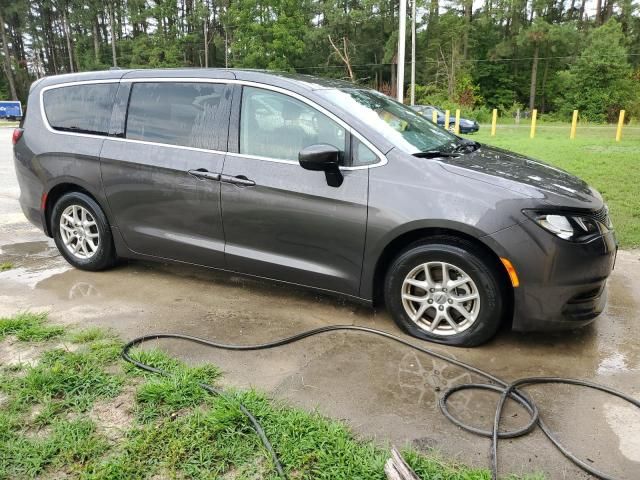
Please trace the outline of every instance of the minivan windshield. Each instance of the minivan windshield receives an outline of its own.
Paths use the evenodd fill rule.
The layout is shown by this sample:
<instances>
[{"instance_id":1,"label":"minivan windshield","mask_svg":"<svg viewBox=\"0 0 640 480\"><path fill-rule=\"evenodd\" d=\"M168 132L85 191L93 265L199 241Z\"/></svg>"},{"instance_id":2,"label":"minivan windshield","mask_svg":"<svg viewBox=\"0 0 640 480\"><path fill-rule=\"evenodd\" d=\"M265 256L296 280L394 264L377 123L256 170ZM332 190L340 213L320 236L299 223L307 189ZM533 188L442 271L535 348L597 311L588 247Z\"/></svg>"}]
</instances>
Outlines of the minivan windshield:
<instances>
[{"instance_id":1,"label":"minivan windshield","mask_svg":"<svg viewBox=\"0 0 640 480\"><path fill-rule=\"evenodd\" d=\"M359 119L366 123L403 151L414 155L429 152L456 152L459 148L462 141L457 137L408 107L374 90L355 89L335 89L321 90L317 92L342 109L354 115Z\"/></svg>"}]
</instances>

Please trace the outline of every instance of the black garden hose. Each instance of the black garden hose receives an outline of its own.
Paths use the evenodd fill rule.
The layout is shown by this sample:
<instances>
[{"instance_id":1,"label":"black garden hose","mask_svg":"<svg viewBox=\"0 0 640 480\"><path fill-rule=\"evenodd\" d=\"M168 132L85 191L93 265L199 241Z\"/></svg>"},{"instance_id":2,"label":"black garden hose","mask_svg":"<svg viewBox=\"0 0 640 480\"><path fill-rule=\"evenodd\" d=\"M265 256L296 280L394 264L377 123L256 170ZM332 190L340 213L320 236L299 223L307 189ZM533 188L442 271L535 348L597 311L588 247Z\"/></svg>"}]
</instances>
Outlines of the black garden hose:
<instances>
[{"instance_id":1,"label":"black garden hose","mask_svg":"<svg viewBox=\"0 0 640 480\"><path fill-rule=\"evenodd\" d=\"M498 439L519 437L528 433L538 425L543 432L556 448L568 459L585 471L602 480L617 480L615 477L600 471L583 461L563 446L540 417L538 409L533 400L517 388L525 386L539 384L560 384L581 386L601 391L621 399L640 409L640 401L624 393L600 384L577 379L553 377L532 377L524 378L508 383L481 369L425 347L415 345L400 337L383 331L365 327L348 325L334 325L309 330L281 339L256 345L244 345L226 344L186 335L167 333L145 335L134 339L124 346L122 356L126 361L144 370L166 376L170 373L135 360L130 355L130 350L146 342L159 339L179 339L219 349L237 351L253 351L274 348L293 343L320 334L339 331L352 331L370 334L388 339L412 349L444 361L480 376L494 383L481 384L473 383L457 385L445 391L439 401L440 410L453 423L465 430L480 436L491 438L491 458L492 478L496 480L498 476ZM493 428L489 430L483 430L464 423L448 412L447 401L452 394L460 391L473 389L490 390L501 394L496 407ZM242 412L249 420L272 459L279 475L283 479L287 478L282 465L273 447L269 441L260 423L242 403L230 397L221 389L205 384L199 384L203 389L232 403L237 404ZM503 410L507 397L517 402L530 413L530 421L523 427L509 431L500 431L500 424Z\"/></svg>"}]
</instances>

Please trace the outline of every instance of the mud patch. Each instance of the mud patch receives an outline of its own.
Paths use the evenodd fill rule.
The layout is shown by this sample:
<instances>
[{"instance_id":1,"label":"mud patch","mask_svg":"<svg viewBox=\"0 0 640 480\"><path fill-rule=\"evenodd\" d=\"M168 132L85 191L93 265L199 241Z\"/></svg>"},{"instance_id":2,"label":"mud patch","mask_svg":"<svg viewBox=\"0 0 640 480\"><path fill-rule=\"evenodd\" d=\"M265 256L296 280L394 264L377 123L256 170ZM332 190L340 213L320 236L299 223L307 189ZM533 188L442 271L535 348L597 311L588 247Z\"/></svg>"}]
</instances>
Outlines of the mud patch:
<instances>
[{"instance_id":1,"label":"mud patch","mask_svg":"<svg viewBox=\"0 0 640 480\"><path fill-rule=\"evenodd\" d=\"M44 351L48 349L46 345L36 345L18 341L15 337L10 336L1 341L0 342L0 366L13 366L22 365L35 366L38 362L40 357Z\"/></svg>"},{"instance_id":2,"label":"mud patch","mask_svg":"<svg viewBox=\"0 0 640 480\"><path fill-rule=\"evenodd\" d=\"M9 336L0 342L0 366L12 367L21 365L33 367L37 365L43 353L50 350L57 349L62 349L71 352L75 351L81 346L77 344L72 344L60 343L56 344L44 343L37 343L23 342L18 340L13 336Z\"/></svg>"},{"instance_id":3,"label":"mud patch","mask_svg":"<svg viewBox=\"0 0 640 480\"><path fill-rule=\"evenodd\" d=\"M122 393L113 399L96 401L88 414L89 418L96 424L98 432L105 436L110 441L115 442L123 438L127 430L130 429L133 422L134 414L133 410L135 403L136 387L132 385L125 387Z\"/></svg>"},{"instance_id":4,"label":"mud patch","mask_svg":"<svg viewBox=\"0 0 640 480\"><path fill-rule=\"evenodd\" d=\"M240 468L231 467L225 474L220 477L221 480L234 480L238 479L249 480L260 480L266 477L267 471L264 459L265 458L259 457L250 463ZM290 478L298 478L298 476L294 473L289 473Z\"/></svg>"}]
</instances>

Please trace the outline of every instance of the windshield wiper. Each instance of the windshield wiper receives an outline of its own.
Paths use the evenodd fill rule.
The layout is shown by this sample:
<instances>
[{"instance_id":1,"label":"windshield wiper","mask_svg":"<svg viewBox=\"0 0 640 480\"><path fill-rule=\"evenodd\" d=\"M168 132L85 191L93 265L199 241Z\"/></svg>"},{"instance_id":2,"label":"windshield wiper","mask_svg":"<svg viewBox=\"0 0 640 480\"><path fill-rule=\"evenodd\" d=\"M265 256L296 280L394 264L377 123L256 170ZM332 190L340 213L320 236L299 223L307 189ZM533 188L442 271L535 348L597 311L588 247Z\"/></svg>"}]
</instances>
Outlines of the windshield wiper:
<instances>
[{"instance_id":1,"label":"windshield wiper","mask_svg":"<svg viewBox=\"0 0 640 480\"><path fill-rule=\"evenodd\" d=\"M412 155L419 158L438 158L449 157L456 158L461 155L458 153L441 151L439 150L427 150L429 151L417 152Z\"/></svg>"},{"instance_id":2,"label":"windshield wiper","mask_svg":"<svg viewBox=\"0 0 640 480\"><path fill-rule=\"evenodd\" d=\"M464 140L459 142L453 151L459 153L467 153L472 152L480 148L481 144L478 142L471 140Z\"/></svg>"}]
</instances>

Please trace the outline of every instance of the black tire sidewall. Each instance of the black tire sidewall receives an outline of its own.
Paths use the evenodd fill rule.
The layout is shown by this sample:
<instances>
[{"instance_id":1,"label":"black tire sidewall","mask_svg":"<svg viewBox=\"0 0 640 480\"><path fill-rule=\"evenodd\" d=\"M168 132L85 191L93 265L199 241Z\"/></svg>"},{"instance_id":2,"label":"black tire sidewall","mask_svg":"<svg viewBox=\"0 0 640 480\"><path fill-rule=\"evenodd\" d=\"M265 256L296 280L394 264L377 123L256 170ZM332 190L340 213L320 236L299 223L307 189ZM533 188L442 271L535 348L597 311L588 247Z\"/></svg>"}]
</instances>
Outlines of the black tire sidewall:
<instances>
[{"instance_id":1,"label":"black tire sidewall","mask_svg":"<svg viewBox=\"0 0 640 480\"><path fill-rule=\"evenodd\" d=\"M105 269L113 265L115 258L112 236L108 221L104 213L100 207L92 198L85 194L78 192L73 192L63 195L55 204L52 210L50 223L52 235L59 251L64 258L73 266L80 269L93 271ZM95 219L100 237L100 241L98 250L90 259L81 259L74 256L68 251L61 237L59 224L62 213L65 209L72 205L78 205L87 209Z\"/></svg>"},{"instance_id":2,"label":"black tire sidewall","mask_svg":"<svg viewBox=\"0 0 640 480\"><path fill-rule=\"evenodd\" d=\"M499 279L490 263L478 252L468 247L443 243L428 243L411 247L399 255L389 268L385 283L385 301L387 308L398 325L410 335L437 343L460 346L474 346L485 342L495 334L501 322L504 305L504 293ZM401 296L402 284L407 274L418 265L435 261L440 261L449 263L460 268L473 279L480 295L480 310L477 318L473 325L461 333L448 336L438 336L421 329L410 319L403 306Z\"/></svg>"}]
</instances>

